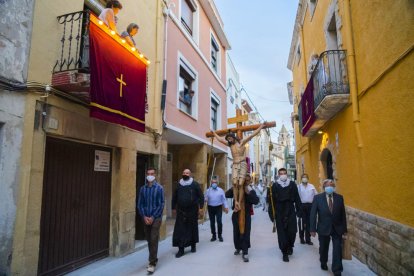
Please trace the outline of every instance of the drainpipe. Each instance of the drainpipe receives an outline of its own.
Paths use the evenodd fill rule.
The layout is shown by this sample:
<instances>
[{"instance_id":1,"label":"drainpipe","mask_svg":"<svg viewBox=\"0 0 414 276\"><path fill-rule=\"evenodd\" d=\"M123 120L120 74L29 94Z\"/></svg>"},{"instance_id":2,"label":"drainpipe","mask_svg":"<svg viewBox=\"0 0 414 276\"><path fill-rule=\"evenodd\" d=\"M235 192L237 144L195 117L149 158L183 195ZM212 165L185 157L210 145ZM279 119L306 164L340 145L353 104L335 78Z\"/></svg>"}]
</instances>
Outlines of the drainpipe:
<instances>
[{"instance_id":1,"label":"drainpipe","mask_svg":"<svg viewBox=\"0 0 414 276\"><path fill-rule=\"evenodd\" d=\"M176 5L172 2L169 2L165 0L164 1L164 3L165 7L163 8L164 24L164 40L163 42L164 46L163 61L163 75L162 98L162 102L161 107L163 115L162 114L163 127L167 126L166 120L165 122L166 116L166 101L167 79L167 59L168 39L167 41L168 35L168 21L171 10L170 9Z\"/></svg>"},{"instance_id":2,"label":"drainpipe","mask_svg":"<svg viewBox=\"0 0 414 276\"><path fill-rule=\"evenodd\" d=\"M351 13L350 4L350 0L344 0L344 11L345 21L344 28L346 40L348 45L347 46L348 67L349 77L350 92L352 104L353 123L354 125L357 138L358 148L362 148L363 144L362 139L360 127L360 120L359 109L358 96L357 79L356 70L355 53L353 36L352 31Z\"/></svg>"},{"instance_id":3,"label":"drainpipe","mask_svg":"<svg viewBox=\"0 0 414 276\"><path fill-rule=\"evenodd\" d=\"M104 7L99 1L95 0L85 0L85 5L90 9L96 14L99 15L101 13L104 8Z\"/></svg>"}]
</instances>

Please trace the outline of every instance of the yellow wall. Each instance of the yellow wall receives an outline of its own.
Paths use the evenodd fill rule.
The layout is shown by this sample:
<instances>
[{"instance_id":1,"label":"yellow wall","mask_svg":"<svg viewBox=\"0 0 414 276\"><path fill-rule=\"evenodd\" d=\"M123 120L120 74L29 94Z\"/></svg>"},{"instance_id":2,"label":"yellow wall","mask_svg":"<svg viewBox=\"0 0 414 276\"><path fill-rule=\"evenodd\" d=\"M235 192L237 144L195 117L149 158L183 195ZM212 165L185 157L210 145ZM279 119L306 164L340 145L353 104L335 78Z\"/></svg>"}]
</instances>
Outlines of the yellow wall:
<instances>
[{"instance_id":1,"label":"yellow wall","mask_svg":"<svg viewBox=\"0 0 414 276\"><path fill-rule=\"evenodd\" d=\"M414 5L412 1L403 0L389 1L361 1L351 0L352 26L355 52L359 105L363 147L358 149L353 121L352 104L347 106L323 126L324 135L315 134L307 145L308 138L299 136L297 121L295 129L296 133L298 174L301 174L301 161L303 156L305 163L305 171L310 174L310 180L318 186L325 177L320 160L320 154L324 148L330 149L333 156L338 192L344 195L346 204L352 207L414 227L414 208L411 201L414 196L414 188L411 183L414 176L414 150L412 146L414 139L414 129L411 123L414 119L414 99L412 93L414 89L414 54L412 48L414 43ZM309 64L311 55L327 50L324 28L329 5L335 1L318 1L315 13L311 21L308 9L304 21L304 48L306 56L302 53L301 64L292 66L294 94L300 100L300 89L306 87L305 74L303 62ZM344 0L339 0L338 10L342 25L338 31L343 42L342 49L350 49L350 41L346 41L344 30L348 27L344 15ZM401 61L393 65L411 46L411 52L402 57ZM373 86L374 80L382 74L384 76ZM337 147L336 134L339 138Z\"/></svg>"}]
</instances>

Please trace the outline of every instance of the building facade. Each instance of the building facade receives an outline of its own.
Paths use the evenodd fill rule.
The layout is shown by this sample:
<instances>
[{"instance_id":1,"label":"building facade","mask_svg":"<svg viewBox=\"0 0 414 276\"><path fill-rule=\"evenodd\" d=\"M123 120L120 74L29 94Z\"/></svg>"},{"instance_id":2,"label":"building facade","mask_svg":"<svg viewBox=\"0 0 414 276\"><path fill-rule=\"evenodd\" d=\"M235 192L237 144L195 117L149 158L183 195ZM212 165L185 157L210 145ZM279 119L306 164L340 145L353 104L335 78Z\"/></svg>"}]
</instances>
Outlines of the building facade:
<instances>
[{"instance_id":1,"label":"building facade","mask_svg":"<svg viewBox=\"0 0 414 276\"><path fill-rule=\"evenodd\" d=\"M169 3L167 19L166 58L165 70L167 79L164 115L164 127L163 138L168 144L168 160L166 172L169 176L166 201L171 203L171 194L177 184L183 170L188 168L192 171L194 179L203 185L203 191L207 186L211 174L217 176L220 187L225 188L227 172L227 147L220 143L212 141L204 135L211 130L216 130L228 127L226 117L227 112L226 83L226 52L230 46L223 29L223 24L213 1L201 0L174 0ZM167 214L171 216L171 205L167 204Z\"/></svg>"},{"instance_id":2,"label":"building facade","mask_svg":"<svg viewBox=\"0 0 414 276\"><path fill-rule=\"evenodd\" d=\"M167 143L160 139L162 130L161 97L163 58L163 1L122 1L123 8L118 15L117 32L121 33L133 21L140 26L136 48L122 47L122 39L98 21L87 10L98 15L105 5L105 1L58 1L7 1L1 9L2 18L6 24L0 26L2 34L0 62L0 137L1 219L0 274L27 275L53 275L66 272L106 256L120 256L134 251L136 242L143 239L143 222L136 212L136 200L140 186L144 185L145 169L149 166L158 168L158 177L163 184L164 176L160 166L167 158ZM89 29L91 23L102 31L103 39L121 47L131 62L150 61L140 85L147 88L148 111L145 115L145 130L140 132L127 127L90 117L91 104L89 91L91 86L90 75L95 73L89 66ZM160 236L165 237L165 225ZM136 103L143 107L143 101ZM136 51L146 56L141 57Z\"/></svg>"},{"instance_id":3,"label":"building facade","mask_svg":"<svg viewBox=\"0 0 414 276\"><path fill-rule=\"evenodd\" d=\"M300 0L298 8L289 57L288 66L293 75L293 82L289 84L294 106L294 123L296 143L296 155L298 175L307 172L311 182L321 184L325 178L335 179L338 192L344 195L348 217L348 228L351 239L353 255L365 263L375 272L381 275L409 275L413 273L414 209L411 203L414 195L410 182L413 176L412 144L414 129L406 124L414 119L412 109L414 102L411 96L414 86L413 78L414 58L414 21L413 4L409 1L356 1L350 0L310 1ZM398 188L389 184L389 174L398 176Z\"/></svg>"}]
</instances>

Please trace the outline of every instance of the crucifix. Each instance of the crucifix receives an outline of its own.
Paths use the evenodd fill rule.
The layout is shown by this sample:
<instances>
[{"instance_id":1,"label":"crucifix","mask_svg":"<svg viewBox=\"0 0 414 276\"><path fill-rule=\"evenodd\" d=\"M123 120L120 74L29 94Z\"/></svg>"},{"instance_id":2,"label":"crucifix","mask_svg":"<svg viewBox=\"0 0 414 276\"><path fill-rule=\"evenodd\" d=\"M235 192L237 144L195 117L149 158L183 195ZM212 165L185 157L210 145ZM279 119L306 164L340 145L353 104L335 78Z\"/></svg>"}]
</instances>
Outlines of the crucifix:
<instances>
[{"instance_id":1,"label":"crucifix","mask_svg":"<svg viewBox=\"0 0 414 276\"><path fill-rule=\"evenodd\" d=\"M263 129L277 126L275 122L271 122L247 126L243 126L243 122L248 121L248 114L242 115L241 109L236 109L236 117L227 119L229 124L236 123L236 128L225 129L223 130L213 131L206 133L206 137L215 137L220 142L230 147L233 159L232 170L232 177L233 191L235 206L234 211L239 213L238 222L239 220L239 229L241 234L244 234L245 226L245 205L244 200L245 186L250 183L245 183L248 168L247 167L246 156L245 152L246 148L245 145ZM243 139L243 133L248 131L253 131L253 133L247 137ZM225 135L224 139L220 137Z\"/></svg>"},{"instance_id":2,"label":"crucifix","mask_svg":"<svg viewBox=\"0 0 414 276\"><path fill-rule=\"evenodd\" d=\"M116 78L116 79L120 84L120 97L124 97L122 95L122 89L124 84L126 86L127 85L126 82L123 81L123 75L122 73L120 78Z\"/></svg>"}]
</instances>

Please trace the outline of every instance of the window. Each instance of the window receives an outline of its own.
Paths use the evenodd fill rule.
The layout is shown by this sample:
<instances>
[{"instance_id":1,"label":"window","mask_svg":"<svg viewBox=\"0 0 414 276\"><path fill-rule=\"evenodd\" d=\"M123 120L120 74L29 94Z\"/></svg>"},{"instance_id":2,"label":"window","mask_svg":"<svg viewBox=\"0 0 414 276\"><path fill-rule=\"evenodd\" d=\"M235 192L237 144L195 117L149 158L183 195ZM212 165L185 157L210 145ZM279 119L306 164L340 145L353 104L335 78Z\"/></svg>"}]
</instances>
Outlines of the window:
<instances>
[{"instance_id":1,"label":"window","mask_svg":"<svg viewBox=\"0 0 414 276\"><path fill-rule=\"evenodd\" d=\"M194 103L193 105L193 100L195 93L194 88L195 74L183 65L180 65L179 80L178 79L179 99L179 109L189 114L189 115L193 115L194 110L193 109Z\"/></svg>"},{"instance_id":2,"label":"window","mask_svg":"<svg viewBox=\"0 0 414 276\"><path fill-rule=\"evenodd\" d=\"M181 5L181 20L182 24L187 31L188 31L190 35L193 35L193 22L194 18L195 6L194 2L191 0L182 0Z\"/></svg>"},{"instance_id":3,"label":"window","mask_svg":"<svg viewBox=\"0 0 414 276\"><path fill-rule=\"evenodd\" d=\"M219 52L219 48L218 44L214 38L215 37L211 36L211 65L214 71L217 72L218 72L218 66Z\"/></svg>"},{"instance_id":4,"label":"window","mask_svg":"<svg viewBox=\"0 0 414 276\"><path fill-rule=\"evenodd\" d=\"M212 130L216 130L218 129L219 111L219 104L218 100L215 99L215 97L212 97L211 100L211 128Z\"/></svg>"}]
</instances>

